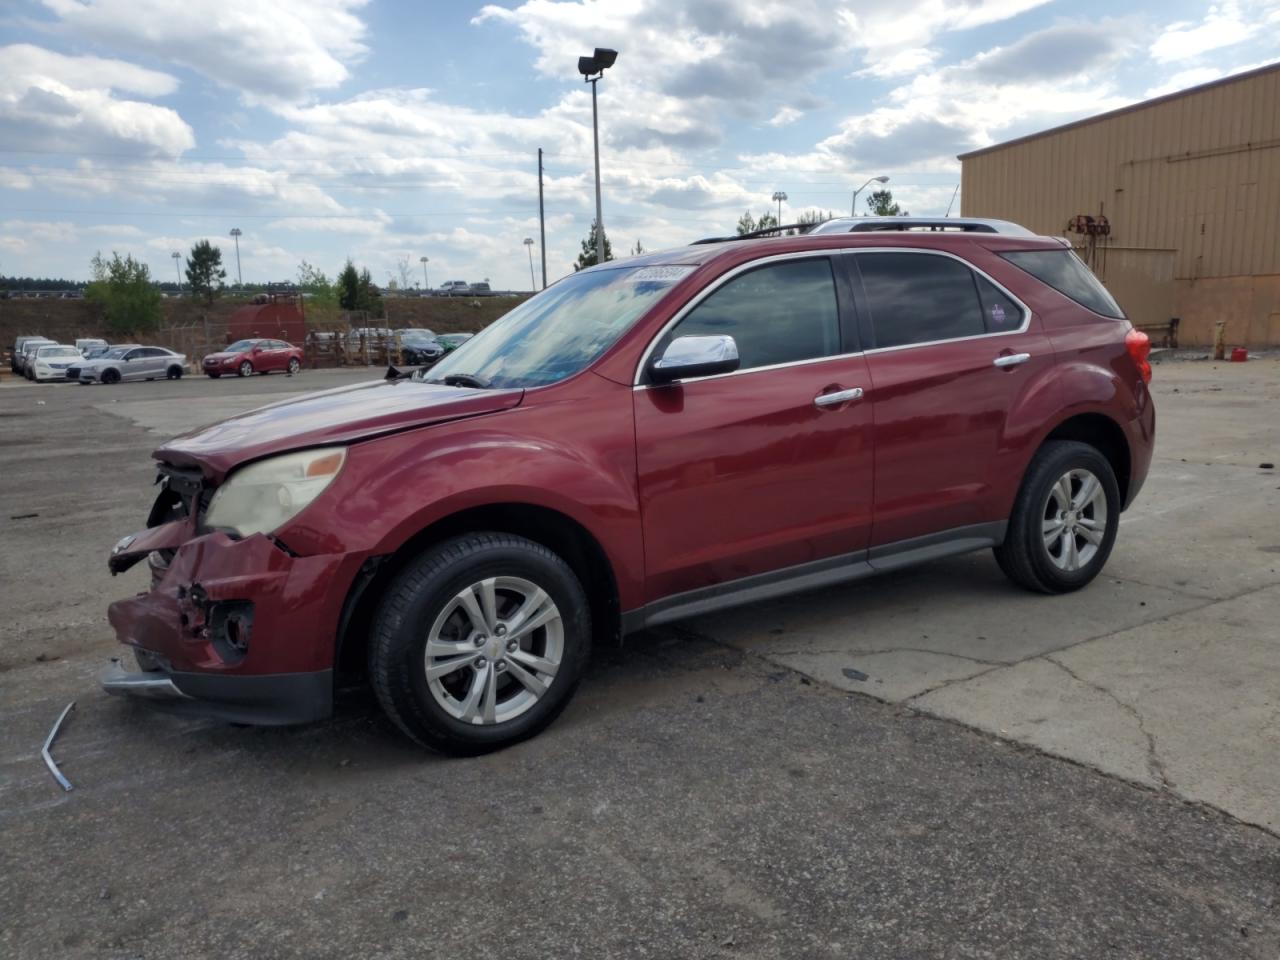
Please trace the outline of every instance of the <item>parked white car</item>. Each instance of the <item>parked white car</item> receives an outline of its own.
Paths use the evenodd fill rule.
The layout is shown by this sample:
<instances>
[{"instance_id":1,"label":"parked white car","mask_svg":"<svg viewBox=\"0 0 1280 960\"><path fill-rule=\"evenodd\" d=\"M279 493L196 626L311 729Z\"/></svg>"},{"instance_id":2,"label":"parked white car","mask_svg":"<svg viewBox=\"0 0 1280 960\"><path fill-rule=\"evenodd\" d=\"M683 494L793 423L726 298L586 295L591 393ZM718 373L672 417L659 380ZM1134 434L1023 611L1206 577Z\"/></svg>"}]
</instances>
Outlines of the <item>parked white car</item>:
<instances>
[{"instance_id":1,"label":"parked white car","mask_svg":"<svg viewBox=\"0 0 1280 960\"><path fill-rule=\"evenodd\" d=\"M29 360L28 377L37 382L66 380L66 370L82 358L80 353L74 346L55 344L53 345L40 345Z\"/></svg>"},{"instance_id":2,"label":"parked white car","mask_svg":"<svg viewBox=\"0 0 1280 960\"><path fill-rule=\"evenodd\" d=\"M17 371L30 379L30 362L37 348L41 346L55 345L56 341L46 338L30 338L24 342L17 356Z\"/></svg>"},{"instance_id":3,"label":"parked white car","mask_svg":"<svg viewBox=\"0 0 1280 960\"><path fill-rule=\"evenodd\" d=\"M98 338L77 338L75 341L75 348L83 357L87 358L93 349L108 347L108 341Z\"/></svg>"},{"instance_id":4,"label":"parked white car","mask_svg":"<svg viewBox=\"0 0 1280 960\"><path fill-rule=\"evenodd\" d=\"M82 385L99 381L104 384L112 384L127 380L179 379L186 371L187 357L163 347L132 345L114 346L100 357L93 360L85 360L67 369L67 379L77 379Z\"/></svg>"}]
</instances>

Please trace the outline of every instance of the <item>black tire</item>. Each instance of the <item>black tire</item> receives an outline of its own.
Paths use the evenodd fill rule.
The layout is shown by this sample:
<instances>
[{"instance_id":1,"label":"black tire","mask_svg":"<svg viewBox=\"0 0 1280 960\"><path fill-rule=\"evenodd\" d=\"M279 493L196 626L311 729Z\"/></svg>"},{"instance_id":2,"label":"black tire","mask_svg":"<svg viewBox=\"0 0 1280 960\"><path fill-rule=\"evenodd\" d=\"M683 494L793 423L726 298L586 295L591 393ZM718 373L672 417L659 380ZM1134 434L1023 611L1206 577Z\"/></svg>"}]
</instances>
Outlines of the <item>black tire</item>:
<instances>
[{"instance_id":1,"label":"black tire","mask_svg":"<svg viewBox=\"0 0 1280 960\"><path fill-rule=\"evenodd\" d=\"M181 366L175 364L175 365L169 367L166 373L167 379L172 380L179 380L183 375L183 370Z\"/></svg>"},{"instance_id":2,"label":"black tire","mask_svg":"<svg viewBox=\"0 0 1280 960\"><path fill-rule=\"evenodd\" d=\"M246 360L241 363L238 368L237 373L242 378L250 375L254 372L252 364Z\"/></svg>"},{"instance_id":3,"label":"black tire","mask_svg":"<svg viewBox=\"0 0 1280 960\"><path fill-rule=\"evenodd\" d=\"M288 361L287 371L290 375L294 375L299 372L301 364L295 356Z\"/></svg>"},{"instance_id":4,"label":"black tire","mask_svg":"<svg viewBox=\"0 0 1280 960\"><path fill-rule=\"evenodd\" d=\"M212 371L207 372L207 376L212 379L217 379L221 376L221 372Z\"/></svg>"},{"instance_id":5,"label":"black tire","mask_svg":"<svg viewBox=\"0 0 1280 960\"><path fill-rule=\"evenodd\" d=\"M121 376L119 372L113 369L109 369L104 371L101 377L101 382L105 385L112 385L120 382Z\"/></svg>"},{"instance_id":6,"label":"black tire","mask_svg":"<svg viewBox=\"0 0 1280 960\"><path fill-rule=\"evenodd\" d=\"M1003 545L994 548L995 558L1002 571L1014 582L1031 591L1052 594L1070 592L1086 586L1103 568L1114 545L1120 519L1121 501L1118 484L1110 462L1098 449L1080 441L1047 441L1032 459L1016 499ZM1054 508L1051 498L1056 484L1072 470L1087 471L1097 478L1105 498L1106 516L1102 537L1090 559L1072 571L1056 565L1045 540L1043 525Z\"/></svg>"},{"instance_id":7,"label":"black tire","mask_svg":"<svg viewBox=\"0 0 1280 960\"><path fill-rule=\"evenodd\" d=\"M369 648L369 677L384 712L401 730L417 743L449 755L468 756L500 749L537 734L557 717L572 697L590 653L591 633L589 606L584 590L569 566L551 550L524 538L501 533L483 532L460 536L429 548L397 575L384 592L373 624ZM477 725L457 718L444 709L430 688L424 667L428 634L437 618L460 591L489 577L519 577L544 590L560 613L563 635L560 665L546 691L524 712L504 722Z\"/></svg>"}]
</instances>

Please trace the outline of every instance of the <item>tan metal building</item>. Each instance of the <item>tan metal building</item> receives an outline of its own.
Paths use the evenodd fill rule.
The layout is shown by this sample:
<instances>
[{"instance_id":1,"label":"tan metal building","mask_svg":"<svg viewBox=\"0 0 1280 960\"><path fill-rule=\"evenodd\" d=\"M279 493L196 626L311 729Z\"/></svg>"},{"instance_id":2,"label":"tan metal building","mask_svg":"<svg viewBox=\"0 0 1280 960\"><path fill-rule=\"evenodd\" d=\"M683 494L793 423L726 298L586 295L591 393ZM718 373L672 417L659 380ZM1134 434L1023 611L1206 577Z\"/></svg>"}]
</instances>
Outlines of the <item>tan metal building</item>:
<instances>
[{"instance_id":1,"label":"tan metal building","mask_svg":"<svg viewBox=\"0 0 1280 960\"><path fill-rule=\"evenodd\" d=\"M959 156L962 164L962 215L1010 219L1042 234L1066 236L1110 289L1135 323L1155 324L1179 317L1181 344L1210 344L1216 320L1226 320L1229 344L1280 345L1280 67L1278 63Z\"/></svg>"}]
</instances>

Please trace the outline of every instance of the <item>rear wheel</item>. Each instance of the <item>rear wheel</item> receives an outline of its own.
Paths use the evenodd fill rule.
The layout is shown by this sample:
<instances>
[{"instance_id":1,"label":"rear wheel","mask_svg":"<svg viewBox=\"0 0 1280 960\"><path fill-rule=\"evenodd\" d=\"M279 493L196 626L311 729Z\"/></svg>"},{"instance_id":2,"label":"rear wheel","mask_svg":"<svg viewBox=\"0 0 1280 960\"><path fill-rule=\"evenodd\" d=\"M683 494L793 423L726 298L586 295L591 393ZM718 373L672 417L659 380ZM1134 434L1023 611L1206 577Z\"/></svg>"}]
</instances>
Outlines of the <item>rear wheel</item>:
<instances>
[{"instance_id":1,"label":"rear wheel","mask_svg":"<svg viewBox=\"0 0 1280 960\"><path fill-rule=\"evenodd\" d=\"M1049 441L1037 452L1029 467L1016 500L1004 544L994 549L998 565L1013 581L1030 590L1047 593L1066 593L1087 585L1101 571L1113 547L1118 528L1121 504L1118 484L1109 461L1096 448L1076 441Z\"/></svg>"},{"instance_id":2,"label":"rear wheel","mask_svg":"<svg viewBox=\"0 0 1280 960\"><path fill-rule=\"evenodd\" d=\"M179 380L183 375L183 370L181 366L175 364L169 367L166 374L168 379L173 380Z\"/></svg>"},{"instance_id":3,"label":"rear wheel","mask_svg":"<svg viewBox=\"0 0 1280 960\"><path fill-rule=\"evenodd\" d=\"M237 372L239 377L245 377L250 376L253 372L253 367L250 361L245 360L240 364Z\"/></svg>"},{"instance_id":4,"label":"rear wheel","mask_svg":"<svg viewBox=\"0 0 1280 960\"><path fill-rule=\"evenodd\" d=\"M571 698L589 654L591 640L589 608L582 586L566 563L548 549L524 538L498 533L475 533L453 539L426 550L391 583L381 602L370 641L369 673L380 704L391 720L416 742L448 754L469 755L499 749L538 733L555 719Z\"/></svg>"}]
</instances>

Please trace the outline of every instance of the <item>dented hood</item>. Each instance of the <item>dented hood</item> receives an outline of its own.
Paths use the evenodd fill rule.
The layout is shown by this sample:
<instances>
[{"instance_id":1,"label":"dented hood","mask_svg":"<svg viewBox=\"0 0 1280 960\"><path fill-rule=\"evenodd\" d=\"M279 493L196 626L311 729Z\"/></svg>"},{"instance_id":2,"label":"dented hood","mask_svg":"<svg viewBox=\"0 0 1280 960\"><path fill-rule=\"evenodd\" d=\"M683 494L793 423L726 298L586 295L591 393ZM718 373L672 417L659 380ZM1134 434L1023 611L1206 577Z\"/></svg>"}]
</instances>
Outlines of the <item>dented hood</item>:
<instances>
[{"instance_id":1,"label":"dented hood","mask_svg":"<svg viewBox=\"0 0 1280 960\"><path fill-rule=\"evenodd\" d=\"M481 390L406 380L380 381L319 392L269 405L174 438L155 451L155 458L178 466L198 466L207 478L216 482L241 463L292 450L321 445L355 441L437 423L509 409L521 404L524 390Z\"/></svg>"}]
</instances>

